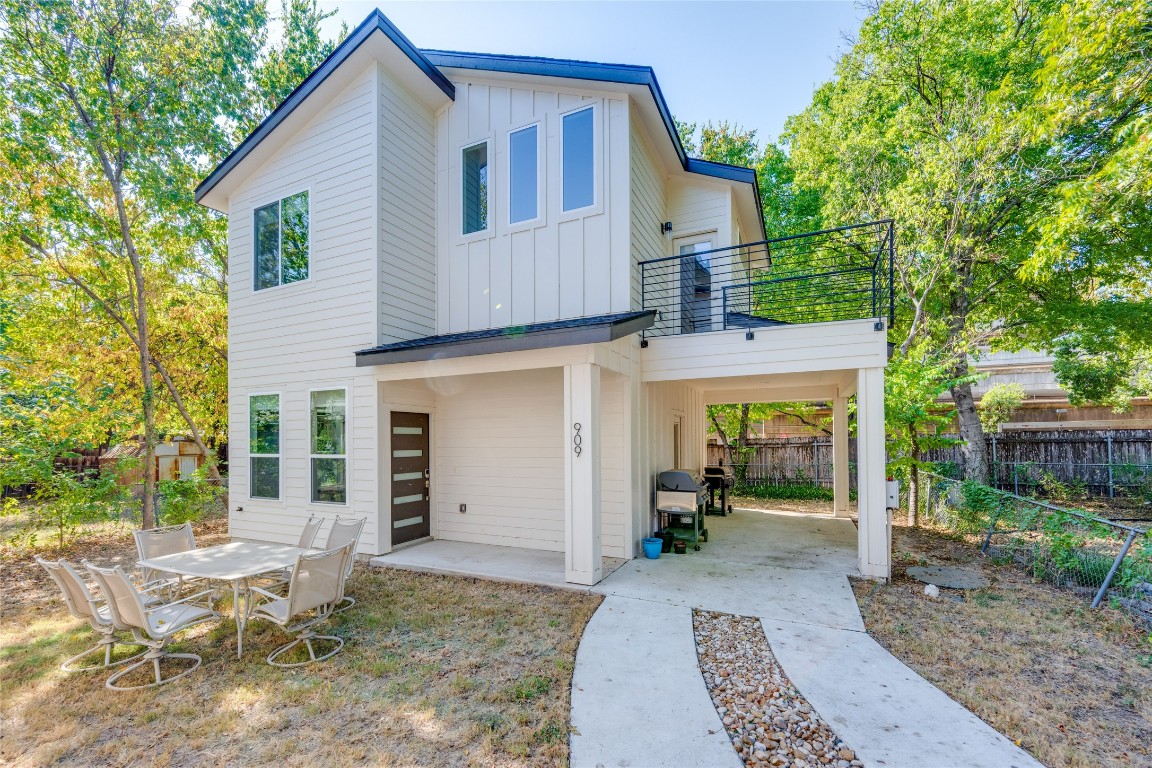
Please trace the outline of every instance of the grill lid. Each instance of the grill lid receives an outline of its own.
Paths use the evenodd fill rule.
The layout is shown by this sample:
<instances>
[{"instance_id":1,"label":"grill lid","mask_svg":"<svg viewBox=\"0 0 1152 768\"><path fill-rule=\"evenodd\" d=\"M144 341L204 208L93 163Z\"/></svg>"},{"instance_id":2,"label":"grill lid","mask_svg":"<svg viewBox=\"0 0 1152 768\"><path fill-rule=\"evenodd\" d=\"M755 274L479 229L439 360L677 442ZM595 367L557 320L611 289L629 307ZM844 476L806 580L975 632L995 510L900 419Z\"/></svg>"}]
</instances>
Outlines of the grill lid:
<instances>
[{"instance_id":1,"label":"grill lid","mask_svg":"<svg viewBox=\"0 0 1152 768\"><path fill-rule=\"evenodd\" d=\"M701 490L701 486L697 484L691 473L681 470L672 470L659 473L658 478L659 489L664 491L697 492Z\"/></svg>"}]
</instances>

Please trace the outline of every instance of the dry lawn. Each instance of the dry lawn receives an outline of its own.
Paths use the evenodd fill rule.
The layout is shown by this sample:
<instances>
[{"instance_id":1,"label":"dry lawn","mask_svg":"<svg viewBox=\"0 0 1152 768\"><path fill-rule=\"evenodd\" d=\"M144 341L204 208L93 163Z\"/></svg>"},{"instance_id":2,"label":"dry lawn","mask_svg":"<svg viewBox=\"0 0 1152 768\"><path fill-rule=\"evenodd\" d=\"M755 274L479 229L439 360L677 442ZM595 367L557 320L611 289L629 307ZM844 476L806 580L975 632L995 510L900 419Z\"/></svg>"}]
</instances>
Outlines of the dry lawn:
<instances>
[{"instance_id":1,"label":"dry lawn","mask_svg":"<svg viewBox=\"0 0 1152 768\"><path fill-rule=\"evenodd\" d=\"M551 766L567 764L571 675L579 636L601 598L577 592L357 567L349 587L358 604L330 624L347 642L344 652L330 661L291 671L267 666L265 656L288 639L279 628L263 622L248 625L243 661L235 658L235 625L230 619L185 633L172 648L203 655L204 665L188 677L154 691L119 693L104 689L105 672L64 675L57 665L94 642L90 628L68 617L48 578L24 555L5 550L0 641L0 764L20 766L235 766L239 765L332 766ZM104 562L132 559L128 528L109 526L71 547L66 556ZM227 540L222 522L198 528L197 541L203 545Z\"/></svg>"},{"instance_id":2,"label":"dry lawn","mask_svg":"<svg viewBox=\"0 0 1152 768\"><path fill-rule=\"evenodd\" d=\"M1091 610L1089 597L1032 581L1026 574L1009 565L996 565L981 556L974 545L927 529L911 529L899 523L893 527L894 580L885 586L863 581L853 584L869 632L893 654L1050 767L1152 766L1152 637L1123 612L1107 607ZM982 572L992 582L988 588L969 592L942 590L939 600L923 596L923 585L906 577L905 567L923 565L963 565Z\"/></svg>"}]
</instances>

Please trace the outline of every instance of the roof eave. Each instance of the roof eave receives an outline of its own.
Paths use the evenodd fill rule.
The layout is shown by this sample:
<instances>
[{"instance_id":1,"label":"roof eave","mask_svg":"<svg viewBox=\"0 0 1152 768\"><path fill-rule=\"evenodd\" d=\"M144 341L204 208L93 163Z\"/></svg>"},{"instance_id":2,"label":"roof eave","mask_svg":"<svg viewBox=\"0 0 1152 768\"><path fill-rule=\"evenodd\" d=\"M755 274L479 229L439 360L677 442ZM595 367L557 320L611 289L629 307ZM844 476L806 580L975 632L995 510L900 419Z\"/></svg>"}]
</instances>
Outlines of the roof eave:
<instances>
[{"instance_id":1,"label":"roof eave","mask_svg":"<svg viewBox=\"0 0 1152 768\"><path fill-rule=\"evenodd\" d=\"M236 147L228 154L195 189L195 202L204 202L204 198L292 113L308 97L376 32L382 33L452 101L455 97L455 87L391 22L380 10L376 9L301 83Z\"/></svg>"}]
</instances>

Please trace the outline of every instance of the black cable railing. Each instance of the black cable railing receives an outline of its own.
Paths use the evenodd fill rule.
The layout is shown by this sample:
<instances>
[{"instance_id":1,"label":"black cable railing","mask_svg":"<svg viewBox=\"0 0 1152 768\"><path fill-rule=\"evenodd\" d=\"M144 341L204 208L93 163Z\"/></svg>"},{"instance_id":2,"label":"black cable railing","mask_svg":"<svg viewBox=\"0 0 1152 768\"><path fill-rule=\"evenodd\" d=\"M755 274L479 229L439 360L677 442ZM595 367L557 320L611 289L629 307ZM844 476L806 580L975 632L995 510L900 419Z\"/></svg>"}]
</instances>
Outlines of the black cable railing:
<instances>
[{"instance_id":1,"label":"black cable railing","mask_svg":"<svg viewBox=\"0 0 1152 768\"><path fill-rule=\"evenodd\" d=\"M873 318L890 325L894 318L894 227L891 219L715 249L694 250L700 246L683 246L678 255L640 262L642 308L658 311L655 325L644 333L649 337L737 329L749 331L774 326Z\"/></svg>"}]
</instances>

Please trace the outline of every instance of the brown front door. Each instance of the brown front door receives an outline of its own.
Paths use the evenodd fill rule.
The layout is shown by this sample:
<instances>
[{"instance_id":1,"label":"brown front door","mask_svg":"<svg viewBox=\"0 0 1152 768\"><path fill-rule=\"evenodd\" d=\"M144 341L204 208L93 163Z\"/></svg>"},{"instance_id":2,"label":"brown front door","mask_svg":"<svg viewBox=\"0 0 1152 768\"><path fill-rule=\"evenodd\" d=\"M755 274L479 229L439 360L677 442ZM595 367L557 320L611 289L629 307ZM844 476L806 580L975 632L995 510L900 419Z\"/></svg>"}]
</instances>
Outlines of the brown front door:
<instances>
[{"instance_id":1,"label":"brown front door","mask_svg":"<svg viewBox=\"0 0 1152 768\"><path fill-rule=\"evenodd\" d=\"M391 484L392 540L393 546L429 536L431 532L429 490L430 481L429 440L429 415L420 413L391 412Z\"/></svg>"}]
</instances>

